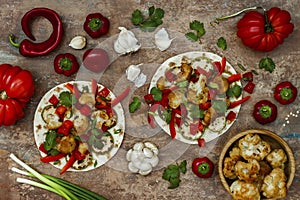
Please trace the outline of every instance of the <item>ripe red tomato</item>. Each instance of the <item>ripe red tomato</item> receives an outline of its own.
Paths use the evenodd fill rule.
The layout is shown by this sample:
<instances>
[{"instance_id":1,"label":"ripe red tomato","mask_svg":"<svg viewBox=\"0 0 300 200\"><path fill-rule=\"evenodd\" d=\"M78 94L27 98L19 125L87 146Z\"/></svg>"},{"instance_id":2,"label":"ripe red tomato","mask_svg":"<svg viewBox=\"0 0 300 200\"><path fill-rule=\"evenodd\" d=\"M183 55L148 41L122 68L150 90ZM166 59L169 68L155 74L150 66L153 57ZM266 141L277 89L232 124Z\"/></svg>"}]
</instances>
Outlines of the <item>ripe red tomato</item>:
<instances>
[{"instance_id":1,"label":"ripe red tomato","mask_svg":"<svg viewBox=\"0 0 300 200\"><path fill-rule=\"evenodd\" d=\"M294 26L291 22L291 17L289 12L285 10L281 10L279 7L274 7L262 14L256 11L251 11L246 13L243 17L238 23L237 26L238 30L237 34L242 40L243 44L258 51L263 51L267 52L272 50L282 43L287 36L293 32Z\"/></svg>"},{"instance_id":2,"label":"ripe red tomato","mask_svg":"<svg viewBox=\"0 0 300 200\"><path fill-rule=\"evenodd\" d=\"M18 120L24 117L23 109L26 104L30 99L34 92L34 83L32 75L29 71L21 69L19 66L13 66L9 64L1 64L0 67L0 126L4 125L7 126L14 124Z\"/></svg>"}]
</instances>

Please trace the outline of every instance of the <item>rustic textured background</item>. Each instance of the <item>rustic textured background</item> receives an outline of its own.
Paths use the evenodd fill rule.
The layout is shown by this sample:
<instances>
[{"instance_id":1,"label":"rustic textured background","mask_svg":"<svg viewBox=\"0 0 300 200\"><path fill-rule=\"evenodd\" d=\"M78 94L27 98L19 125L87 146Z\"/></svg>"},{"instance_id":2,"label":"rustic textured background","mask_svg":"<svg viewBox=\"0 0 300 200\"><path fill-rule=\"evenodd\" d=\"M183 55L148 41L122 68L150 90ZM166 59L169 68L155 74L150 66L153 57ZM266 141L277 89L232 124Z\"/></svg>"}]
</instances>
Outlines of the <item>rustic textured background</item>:
<instances>
[{"instance_id":1,"label":"rustic textured background","mask_svg":"<svg viewBox=\"0 0 300 200\"><path fill-rule=\"evenodd\" d=\"M299 31L300 17L299 13L300 5L298 0L287 1L283 0L243 0L201 0L164 1L154 0L149 1L127 0L89 0L80 2L56 0L51 1L39 0L31 0L17 1L1 0L0 23L0 63L7 63L20 66L32 72L36 85L36 91L31 101L27 106L25 111L26 117L13 126L0 128L0 199L6 200L25 199L60 199L58 196L40 189L16 183L15 179L18 175L11 172L10 168L17 165L8 158L11 152L39 171L57 176L60 171L48 164L44 164L39 161L40 156L34 141L32 122L36 107L41 97L50 89L57 84L76 79L76 76L66 77L55 73L53 67L53 59L58 53L71 52L81 61L84 50L74 50L68 47L69 41L76 35L85 35L88 41L87 48L92 48L98 45L108 45L111 38L119 32L118 27L123 26L129 29L134 28L130 21L132 12L136 9L144 10L153 5L163 8L165 12L163 27L170 31L172 37L176 37L170 49L162 53L157 50L146 38L154 36L137 32L137 36L142 39L142 48L138 53L117 58L105 73L99 82L113 89L117 95L121 88L117 84L124 76L126 67L131 64L144 63L149 64L149 68L142 68L148 75L148 81L158 65L169 57L178 53L193 50L209 51L226 57L229 62L235 66L239 62L249 69L256 69L260 74L254 78L257 86L251 99L243 106L236 122L228 132L200 149L197 145L182 146L181 152L176 152L168 157L164 157L163 164L179 162L186 159L188 163L188 172L181 176L181 183L179 188L172 190L167 190L168 182L162 180L163 165L146 177L133 174L127 172L122 154L137 141L149 140L154 142L161 148L171 143L170 138L165 134L160 132L145 138L137 137L140 133L135 133L131 123L127 124L128 130L119 154L113 161L93 171L80 173L66 173L62 177L96 192L110 199L230 199L230 195L225 191L220 182L217 171L211 179L198 179L190 170L192 159L197 156L206 155L216 163L224 143L232 136L238 132L252 128L263 128L276 132L287 140L295 154L296 162L296 176L286 199L299 199L300 175L299 140L300 128L296 118L290 118L290 123L287 127L283 127L286 117L290 112L295 113L299 108L299 96L293 105L283 106L278 104L279 114L277 121L263 126L255 122L251 115L253 105L257 100L264 99L272 100L272 92L276 83L285 80L290 80L299 88L300 84L299 59L300 35ZM295 25L295 30L280 47L269 53L256 52L244 46L236 35L236 24L240 16L223 22L214 28L208 25L214 18L230 14L244 8L262 4L266 9L276 6L288 10L292 16L292 20ZM35 58L26 58L19 55L18 51L9 45L7 38L9 32L24 38L20 24L21 18L26 12L35 7L48 7L58 12L63 20L65 33L61 45L53 52L46 56ZM111 23L110 31L108 35L98 39L92 39L84 31L82 27L86 15L95 12L99 12L108 17ZM182 35L189 31L189 22L195 19L205 23L206 32L201 40L201 44L188 42ZM51 29L50 23L43 19L37 19L32 25L34 34L40 41L49 36ZM270 56L276 64L276 70L271 74L258 69L258 63L261 57ZM224 52L216 46L216 41L221 36L227 39L228 49ZM144 112L140 111L131 116L133 121L139 124L145 124ZM147 85L134 91L133 95L143 95L148 89ZM126 108L129 100L122 102Z\"/></svg>"}]
</instances>

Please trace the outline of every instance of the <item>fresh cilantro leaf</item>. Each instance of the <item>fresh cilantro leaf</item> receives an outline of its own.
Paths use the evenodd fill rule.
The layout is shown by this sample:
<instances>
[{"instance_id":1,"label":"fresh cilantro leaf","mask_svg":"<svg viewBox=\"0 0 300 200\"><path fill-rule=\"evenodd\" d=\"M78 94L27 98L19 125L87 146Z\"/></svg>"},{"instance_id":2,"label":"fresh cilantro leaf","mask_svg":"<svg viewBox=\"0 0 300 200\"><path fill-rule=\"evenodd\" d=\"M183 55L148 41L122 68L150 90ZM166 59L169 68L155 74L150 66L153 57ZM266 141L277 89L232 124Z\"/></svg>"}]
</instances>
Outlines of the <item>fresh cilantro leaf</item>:
<instances>
[{"instance_id":1,"label":"fresh cilantro leaf","mask_svg":"<svg viewBox=\"0 0 300 200\"><path fill-rule=\"evenodd\" d=\"M197 20L195 20L191 22L189 27L190 27L191 30L194 30L198 32L199 30L203 29L204 25L203 27L203 23L202 23Z\"/></svg>"},{"instance_id":2,"label":"fresh cilantro leaf","mask_svg":"<svg viewBox=\"0 0 300 200\"><path fill-rule=\"evenodd\" d=\"M71 93L67 91L62 91L64 92L61 92L59 96L60 104L68 107L72 106L72 95Z\"/></svg>"},{"instance_id":3,"label":"fresh cilantro leaf","mask_svg":"<svg viewBox=\"0 0 300 200\"><path fill-rule=\"evenodd\" d=\"M138 25L142 23L143 19L142 12L140 10L136 9L132 14L132 18L131 20L134 25Z\"/></svg>"},{"instance_id":4,"label":"fresh cilantro leaf","mask_svg":"<svg viewBox=\"0 0 300 200\"><path fill-rule=\"evenodd\" d=\"M46 137L44 142L44 146L45 150L49 151L57 144L56 141L57 133L55 131L51 130L46 133Z\"/></svg>"},{"instance_id":5,"label":"fresh cilantro leaf","mask_svg":"<svg viewBox=\"0 0 300 200\"><path fill-rule=\"evenodd\" d=\"M50 155L54 155L52 156L59 154L59 151L55 149L51 149L48 153Z\"/></svg>"},{"instance_id":6,"label":"fresh cilantro leaf","mask_svg":"<svg viewBox=\"0 0 300 200\"><path fill-rule=\"evenodd\" d=\"M271 58L267 57L262 59L261 59L259 63L259 68L262 69L263 69L270 72L271 73L273 72L275 68L275 64Z\"/></svg>"},{"instance_id":7,"label":"fresh cilantro leaf","mask_svg":"<svg viewBox=\"0 0 300 200\"><path fill-rule=\"evenodd\" d=\"M221 37L220 37L217 42L217 46L222 49L225 50L227 49L227 43L225 38Z\"/></svg>"},{"instance_id":8,"label":"fresh cilantro leaf","mask_svg":"<svg viewBox=\"0 0 300 200\"><path fill-rule=\"evenodd\" d=\"M168 125L170 123L172 114L171 115L171 110L170 109L166 109L163 113L164 119Z\"/></svg>"},{"instance_id":9,"label":"fresh cilantro leaf","mask_svg":"<svg viewBox=\"0 0 300 200\"><path fill-rule=\"evenodd\" d=\"M180 186L179 185L179 184L181 181L179 177L172 177L169 181L170 183L170 187L169 185L168 189L174 189Z\"/></svg>"},{"instance_id":10,"label":"fresh cilantro leaf","mask_svg":"<svg viewBox=\"0 0 300 200\"><path fill-rule=\"evenodd\" d=\"M184 174L185 174L187 170L186 165L187 165L187 161L185 160L184 160L180 163L179 167L180 171Z\"/></svg>"},{"instance_id":11,"label":"fresh cilantro leaf","mask_svg":"<svg viewBox=\"0 0 300 200\"><path fill-rule=\"evenodd\" d=\"M233 85L233 86L228 89L227 94L228 97L236 97L236 98L240 96L242 92L242 90L241 86L240 86L236 84Z\"/></svg>"},{"instance_id":12,"label":"fresh cilantro leaf","mask_svg":"<svg viewBox=\"0 0 300 200\"><path fill-rule=\"evenodd\" d=\"M153 95L153 99L156 101L161 101L162 99L162 91L156 87L153 87L150 92L150 95L151 93Z\"/></svg>"},{"instance_id":13,"label":"fresh cilantro leaf","mask_svg":"<svg viewBox=\"0 0 300 200\"><path fill-rule=\"evenodd\" d=\"M155 30L157 26L157 25L155 21L144 21L140 26L141 30L151 32Z\"/></svg>"},{"instance_id":14,"label":"fresh cilantro leaf","mask_svg":"<svg viewBox=\"0 0 300 200\"><path fill-rule=\"evenodd\" d=\"M156 7L152 6L148 8L148 12L149 16L152 16L155 10L155 8Z\"/></svg>"},{"instance_id":15,"label":"fresh cilantro leaf","mask_svg":"<svg viewBox=\"0 0 300 200\"><path fill-rule=\"evenodd\" d=\"M186 37L193 42L195 42L199 39L198 38L196 34L192 32L189 32L185 34Z\"/></svg>"},{"instance_id":16,"label":"fresh cilantro leaf","mask_svg":"<svg viewBox=\"0 0 300 200\"><path fill-rule=\"evenodd\" d=\"M129 111L130 113L134 113L136 110L140 108L141 104L140 99L138 97L134 97L133 100L129 105Z\"/></svg>"},{"instance_id":17,"label":"fresh cilantro leaf","mask_svg":"<svg viewBox=\"0 0 300 200\"><path fill-rule=\"evenodd\" d=\"M155 18L154 19L156 18L157 19L162 19L163 18L165 13L163 9L159 8L156 8L154 12L151 16L151 19Z\"/></svg>"}]
</instances>

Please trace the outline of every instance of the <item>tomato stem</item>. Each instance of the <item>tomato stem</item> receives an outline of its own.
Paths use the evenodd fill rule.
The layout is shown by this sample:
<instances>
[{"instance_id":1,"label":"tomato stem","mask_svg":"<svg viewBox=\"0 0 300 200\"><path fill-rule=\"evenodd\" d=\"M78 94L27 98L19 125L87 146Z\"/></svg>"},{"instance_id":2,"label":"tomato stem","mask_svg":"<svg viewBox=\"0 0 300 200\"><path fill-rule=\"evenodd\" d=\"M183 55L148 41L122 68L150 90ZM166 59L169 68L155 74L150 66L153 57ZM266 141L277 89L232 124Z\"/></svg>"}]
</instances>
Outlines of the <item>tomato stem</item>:
<instances>
[{"instance_id":1,"label":"tomato stem","mask_svg":"<svg viewBox=\"0 0 300 200\"><path fill-rule=\"evenodd\" d=\"M214 22L215 24L219 24L219 21L224 20L235 17L245 12L253 10L262 9L263 9L264 13L265 13L266 10L263 7L259 6L253 6L255 7L251 7L243 9L235 13L225 16L217 18L212 22L210 23L213 27Z\"/></svg>"}]
</instances>

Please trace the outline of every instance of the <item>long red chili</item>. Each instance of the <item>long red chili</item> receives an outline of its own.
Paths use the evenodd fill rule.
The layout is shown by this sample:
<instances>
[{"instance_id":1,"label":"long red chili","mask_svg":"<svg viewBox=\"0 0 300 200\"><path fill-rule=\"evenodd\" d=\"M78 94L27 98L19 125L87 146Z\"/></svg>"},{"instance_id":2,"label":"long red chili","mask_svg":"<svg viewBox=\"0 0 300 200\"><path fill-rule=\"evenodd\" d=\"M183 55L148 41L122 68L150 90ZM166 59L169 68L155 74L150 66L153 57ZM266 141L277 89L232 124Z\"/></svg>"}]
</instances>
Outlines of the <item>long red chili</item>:
<instances>
[{"instance_id":1,"label":"long red chili","mask_svg":"<svg viewBox=\"0 0 300 200\"><path fill-rule=\"evenodd\" d=\"M60 43L62 39L63 33L63 24L59 15L53 10L46 8L42 7L38 7L31 10L26 13L23 17L21 21L22 31L32 40L24 39L20 44L13 42L14 36L10 33L9 39L10 43L14 46L19 48L20 54L26 57L33 57L46 55L54 50ZM35 41L36 40L31 31L31 22L38 17L43 17L50 21L51 25L52 23L53 30L49 38L43 42L37 43L32 42L31 40Z\"/></svg>"}]
</instances>

